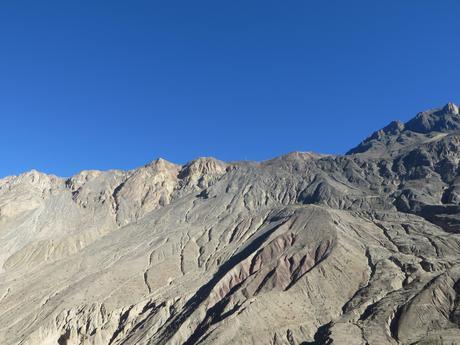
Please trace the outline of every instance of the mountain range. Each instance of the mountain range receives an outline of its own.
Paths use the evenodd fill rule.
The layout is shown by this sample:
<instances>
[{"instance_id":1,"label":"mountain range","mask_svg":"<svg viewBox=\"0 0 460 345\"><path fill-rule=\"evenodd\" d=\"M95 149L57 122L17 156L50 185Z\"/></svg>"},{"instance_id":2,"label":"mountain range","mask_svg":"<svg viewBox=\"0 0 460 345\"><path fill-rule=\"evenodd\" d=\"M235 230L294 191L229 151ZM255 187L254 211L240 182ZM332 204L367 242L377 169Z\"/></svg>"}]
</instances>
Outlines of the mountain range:
<instances>
[{"instance_id":1,"label":"mountain range","mask_svg":"<svg viewBox=\"0 0 460 345\"><path fill-rule=\"evenodd\" d=\"M263 162L225 162L212 158L199 158L182 166L160 159L134 170L84 171L67 179L34 171L0 179L0 344L5 345L266 344L276 345L313 344L387 345L408 344L460 344L460 113L457 105L450 103L443 107L422 112L406 123L395 121L374 133L344 155L324 155L307 152L295 152Z\"/></svg>"}]
</instances>

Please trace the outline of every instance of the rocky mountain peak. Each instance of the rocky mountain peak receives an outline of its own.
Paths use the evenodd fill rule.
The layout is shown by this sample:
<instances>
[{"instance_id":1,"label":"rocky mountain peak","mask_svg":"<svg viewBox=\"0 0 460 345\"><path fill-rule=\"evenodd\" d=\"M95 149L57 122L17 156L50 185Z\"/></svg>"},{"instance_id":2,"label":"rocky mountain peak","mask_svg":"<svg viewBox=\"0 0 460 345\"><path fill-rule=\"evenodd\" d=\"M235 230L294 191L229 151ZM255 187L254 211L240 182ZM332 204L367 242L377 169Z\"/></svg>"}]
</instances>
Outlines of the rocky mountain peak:
<instances>
[{"instance_id":1,"label":"rocky mountain peak","mask_svg":"<svg viewBox=\"0 0 460 345\"><path fill-rule=\"evenodd\" d=\"M416 117L407 122L405 127L409 130L420 133L439 132L448 132L460 129L460 123L459 110L458 106L453 103L449 103L441 109L433 109L419 113Z\"/></svg>"},{"instance_id":2,"label":"rocky mountain peak","mask_svg":"<svg viewBox=\"0 0 460 345\"><path fill-rule=\"evenodd\" d=\"M149 167L153 168L157 170L171 170L179 168L180 166L162 158L158 158L146 165Z\"/></svg>"},{"instance_id":3,"label":"rocky mountain peak","mask_svg":"<svg viewBox=\"0 0 460 345\"><path fill-rule=\"evenodd\" d=\"M382 155L385 151L388 152L401 149L406 146L432 140L432 138L440 135L456 133L460 131L460 115L459 107L453 103L449 103L441 108L430 109L419 113L413 118L405 123L398 121L394 121L382 129L375 132L356 147L349 151L347 154L364 153L371 153L377 155Z\"/></svg>"},{"instance_id":4,"label":"rocky mountain peak","mask_svg":"<svg viewBox=\"0 0 460 345\"><path fill-rule=\"evenodd\" d=\"M398 120L394 120L396 121L393 121L382 129L375 132L368 138L373 139L378 139L388 135L396 135L398 134L405 129L405 124Z\"/></svg>"},{"instance_id":5,"label":"rocky mountain peak","mask_svg":"<svg viewBox=\"0 0 460 345\"><path fill-rule=\"evenodd\" d=\"M189 176L190 177L200 177L204 175L219 175L224 173L227 165L223 162L212 157L201 157L188 163L184 165L181 171L180 176L182 178Z\"/></svg>"},{"instance_id":6,"label":"rocky mountain peak","mask_svg":"<svg viewBox=\"0 0 460 345\"><path fill-rule=\"evenodd\" d=\"M69 178L66 182L67 185L70 189L75 190L79 188L86 183L96 178L102 174L102 172L97 170L84 170Z\"/></svg>"},{"instance_id":7,"label":"rocky mountain peak","mask_svg":"<svg viewBox=\"0 0 460 345\"><path fill-rule=\"evenodd\" d=\"M28 185L39 189L50 189L55 187L61 184L63 180L55 175L47 174L33 169L29 171L21 174L17 176L13 176L5 178L4 181L11 185L22 186Z\"/></svg>"},{"instance_id":8,"label":"rocky mountain peak","mask_svg":"<svg viewBox=\"0 0 460 345\"><path fill-rule=\"evenodd\" d=\"M387 125L384 129L385 132L396 132L404 130L405 126L401 121L397 120L394 120L396 121L392 121L388 126Z\"/></svg>"},{"instance_id":9,"label":"rocky mountain peak","mask_svg":"<svg viewBox=\"0 0 460 345\"><path fill-rule=\"evenodd\" d=\"M455 104L451 102L449 102L444 106L443 111L444 112L448 114L460 115L459 114L459 107Z\"/></svg>"}]
</instances>

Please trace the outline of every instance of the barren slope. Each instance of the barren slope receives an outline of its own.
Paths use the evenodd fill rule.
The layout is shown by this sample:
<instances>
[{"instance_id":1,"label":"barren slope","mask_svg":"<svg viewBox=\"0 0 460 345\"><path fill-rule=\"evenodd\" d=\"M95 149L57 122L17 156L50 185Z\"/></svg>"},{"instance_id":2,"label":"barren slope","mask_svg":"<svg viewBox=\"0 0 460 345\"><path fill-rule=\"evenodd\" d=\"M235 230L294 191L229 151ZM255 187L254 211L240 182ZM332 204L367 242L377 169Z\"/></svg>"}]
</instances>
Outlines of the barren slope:
<instances>
[{"instance_id":1,"label":"barren slope","mask_svg":"<svg viewBox=\"0 0 460 345\"><path fill-rule=\"evenodd\" d=\"M344 156L327 156L296 152L262 163L243 162L227 163L210 158L201 158L182 166L159 160L132 171L86 171L68 179L33 172L0 180L0 344L28 345L215 344L405 344L459 343L460 335L460 116L457 106L449 104L443 108L424 112L405 124L395 122L374 134Z\"/></svg>"}]
</instances>

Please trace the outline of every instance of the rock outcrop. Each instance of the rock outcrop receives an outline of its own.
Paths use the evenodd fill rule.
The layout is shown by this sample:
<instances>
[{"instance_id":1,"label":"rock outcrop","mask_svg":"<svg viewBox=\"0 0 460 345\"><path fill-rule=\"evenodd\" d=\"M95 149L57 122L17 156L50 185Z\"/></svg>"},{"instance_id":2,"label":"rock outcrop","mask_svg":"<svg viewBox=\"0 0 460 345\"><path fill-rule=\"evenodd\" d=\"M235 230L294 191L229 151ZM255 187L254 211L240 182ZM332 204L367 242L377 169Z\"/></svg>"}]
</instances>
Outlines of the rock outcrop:
<instances>
[{"instance_id":1,"label":"rock outcrop","mask_svg":"<svg viewBox=\"0 0 460 345\"><path fill-rule=\"evenodd\" d=\"M420 113L406 124L396 121L376 132L344 156L296 152L264 162L224 162L211 158L200 158L182 166L159 159L132 171L84 171L66 180L34 171L0 180L0 344L10 345L251 344L291 345L296 344L457 344L460 338L460 116L457 105L450 103L444 107Z\"/></svg>"}]
</instances>

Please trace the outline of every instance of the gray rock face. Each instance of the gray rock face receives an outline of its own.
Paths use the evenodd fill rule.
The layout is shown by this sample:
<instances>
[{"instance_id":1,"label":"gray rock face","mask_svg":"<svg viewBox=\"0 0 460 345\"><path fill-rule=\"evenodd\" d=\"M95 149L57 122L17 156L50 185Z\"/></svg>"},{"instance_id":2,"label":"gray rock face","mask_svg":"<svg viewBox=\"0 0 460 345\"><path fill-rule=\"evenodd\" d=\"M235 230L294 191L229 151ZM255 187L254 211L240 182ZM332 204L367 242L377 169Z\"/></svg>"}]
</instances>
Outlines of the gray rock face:
<instances>
[{"instance_id":1,"label":"gray rock face","mask_svg":"<svg viewBox=\"0 0 460 345\"><path fill-rule=\"evenodd\" d=\"M405 124L394 122L371 136L343 157L296 152L264 162L223 162L210 158L201 158L181 166L160 159L132 171L84 171L68 179L32 172L0 180L0 343L6 345L231 344L459 344L460 334L460 117L458 107L451 103L443 108L423 112Z\"/></svg>"}]
</instances>

